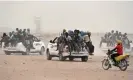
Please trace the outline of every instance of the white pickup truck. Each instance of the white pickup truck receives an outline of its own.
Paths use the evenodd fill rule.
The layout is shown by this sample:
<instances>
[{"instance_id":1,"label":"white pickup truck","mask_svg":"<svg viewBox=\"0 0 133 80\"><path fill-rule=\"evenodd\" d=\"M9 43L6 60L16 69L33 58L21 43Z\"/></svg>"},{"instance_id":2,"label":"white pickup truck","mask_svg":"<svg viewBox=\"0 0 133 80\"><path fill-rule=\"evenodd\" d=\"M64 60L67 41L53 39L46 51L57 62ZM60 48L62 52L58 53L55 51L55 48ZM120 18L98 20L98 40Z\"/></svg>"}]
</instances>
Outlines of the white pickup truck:
<instances>
[{"instance_id":1,"label":"white pickup truck","mask_svg":"<svg viewBox=\"0 0 133 80\"><path fill-rule=\"evenodd\" d=\"M18 44L14 47L7 47L3 48L4 51L6 55L10 55L12 53L22 53L22 55L28 55L30 53L40 53L38 54L43 55L45 51L45 46L44 42L38 39L37 37L33 36L33 42L32 46L33 44L33 49L31 48L26 48L23 44L22 42L16 43Z\"/></svg>"},{"instance_id":2,"label":"white pickup truck","mask_svg":"<svg viewBox=\"0 0 133 80\"><path fill-rule=\"evenodd\" d=\"M54 40L50 40L50 42L49 42L46 50L47 60L51 60L53 56L54 57L59 57L59 60L62 61L66 60L66 58L69 58L70 61L73 61L75 57L76 58L82 58L80 59L84 62L87 62L88 60L88 56L89 54L87 50L85 48L84 51L76 52L72 51L71 54L68 50L68 46L66 45L64 49L63 47L63 51L61 51L57 50L57 38L58 40L57 36Z\"/></svg>"}]
</instances>

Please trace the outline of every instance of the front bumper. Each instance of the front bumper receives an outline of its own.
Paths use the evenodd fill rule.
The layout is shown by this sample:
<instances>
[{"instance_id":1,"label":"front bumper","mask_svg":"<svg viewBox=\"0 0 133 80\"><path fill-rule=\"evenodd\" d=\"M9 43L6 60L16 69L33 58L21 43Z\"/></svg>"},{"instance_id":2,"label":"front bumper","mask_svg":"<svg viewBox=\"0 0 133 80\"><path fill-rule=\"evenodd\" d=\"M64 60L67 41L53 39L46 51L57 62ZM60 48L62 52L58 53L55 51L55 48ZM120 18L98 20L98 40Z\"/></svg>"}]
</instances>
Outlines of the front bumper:
<instances>
[{"instance_id":1,"label":"front bumper","mask_svg":"<svg viewBox=\"0 0 133 80\"><path fill-rule=\"evenodd\" d=\"M68 56L79 57L86 56L90 55L86 52L78 52L80 53L76 52L72 52L71 54L68 52L63 52L62 55L64 56Z\"/></svg>"}]
</instances>

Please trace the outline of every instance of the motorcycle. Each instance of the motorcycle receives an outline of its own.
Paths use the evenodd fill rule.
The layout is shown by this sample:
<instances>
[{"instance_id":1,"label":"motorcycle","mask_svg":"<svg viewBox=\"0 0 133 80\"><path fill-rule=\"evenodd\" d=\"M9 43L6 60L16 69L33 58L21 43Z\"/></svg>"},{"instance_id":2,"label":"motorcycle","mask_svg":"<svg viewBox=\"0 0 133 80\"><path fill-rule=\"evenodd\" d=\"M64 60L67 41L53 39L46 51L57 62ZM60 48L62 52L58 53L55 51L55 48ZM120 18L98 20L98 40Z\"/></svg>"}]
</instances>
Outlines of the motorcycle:
<instances>
[{"instance_id":1,"label":"motorcycle","mask_svg":"<svg viewBox=\"0 0 133 80\"><path fill-rule=\"evenodd\" d=\"M108 50L107 54L106 52L107 56L102 62L102 66L104 70L109 70L107 69L112 68L112 66L118 67L121 71L125 71L129 65L128 63L129 61L128 62L129 56L129 54L119 55L121 56L115 57L116 63L115 65L114 62L112 58L111 59L111 55L115 53L116 52L114 52L110 50Z\"/></svg>"}]
</instances>

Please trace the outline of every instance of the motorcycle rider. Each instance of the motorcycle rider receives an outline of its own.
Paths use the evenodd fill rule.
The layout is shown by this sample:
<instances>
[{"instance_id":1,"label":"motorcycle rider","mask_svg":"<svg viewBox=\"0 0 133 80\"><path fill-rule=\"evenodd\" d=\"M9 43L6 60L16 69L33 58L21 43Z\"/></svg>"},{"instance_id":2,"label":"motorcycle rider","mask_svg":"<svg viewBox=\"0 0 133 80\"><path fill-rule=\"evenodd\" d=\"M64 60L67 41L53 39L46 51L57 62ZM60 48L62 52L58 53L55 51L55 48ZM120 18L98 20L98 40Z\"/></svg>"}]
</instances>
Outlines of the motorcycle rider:
<instances>
[{"instance_id":1,"label":"motorcycle rider","mask_svg":"<svg viewBox=\"0 0 133 80\"><path fill-rule=\"evenodd\" d=\"M112 50L111 51L111 52L116 51L117 53L116 54L112 54L111 57L114 62L114 65L116 65L116 62L115 57L122 55L123 55L123 48L122 41L118 40L117 41L117 46Z\"/></svg>"}]
</instances>

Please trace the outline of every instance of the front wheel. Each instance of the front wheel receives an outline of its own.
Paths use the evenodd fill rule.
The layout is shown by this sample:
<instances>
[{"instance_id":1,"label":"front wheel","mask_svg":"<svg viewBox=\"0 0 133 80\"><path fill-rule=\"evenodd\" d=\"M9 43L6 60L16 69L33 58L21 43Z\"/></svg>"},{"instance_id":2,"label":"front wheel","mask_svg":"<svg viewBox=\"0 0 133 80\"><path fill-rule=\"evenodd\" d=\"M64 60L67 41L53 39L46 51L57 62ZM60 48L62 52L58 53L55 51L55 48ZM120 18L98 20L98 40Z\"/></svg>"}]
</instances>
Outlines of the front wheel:
<instances>
[{"instance_id":1,"label":"front wheel","mask_svg":"<svg viewBox=\"0 0 133 80\"><path fill-rule=\"evenodd\" d=\"M47 56L47 60L51 60L52 59L52 55L51 57L50 53L48 48L46 52Z\"/></svg>"},{"instance_id":2,"label":"front wheel","mask_svg":"<svg viewBox=\"0 0 133 80\"><path fill-rule=\"evenodd\" d=\"M85 56L81 58L82 62L87 62L88 60L88 56Z\"/></svg>"},{"instance_id":3,"label":"front wheel","mask_svg":"<svg viewBox=\"0 0 133 80\"><path fill-rule=\"evenodd\" d=\"M104 59L102 62L102 66L104 70L108 70L109 69L111 65L108 59Z\"/></svg>"},{"instance_id":4,"label":"front wheel","mask_svg":"<svg viewBox=\"0 0 133 80\"><path fill-rule=\"evenodd\" d=\"M43 55L45 51L45 48L43 47L41 47L40 55Z\"/></svg>"},{"instance_id":5,"label":"front wheel","mask_svg":"<svg viewBox=\"0 0 133 80\"><path fill-rule=\"evenodd\" d=\"M128 65L126 60L124 59L125 60L121 60L119 64L119 68L121 71L125 71L126 70Z\"/></svg>"}]
</instances>

